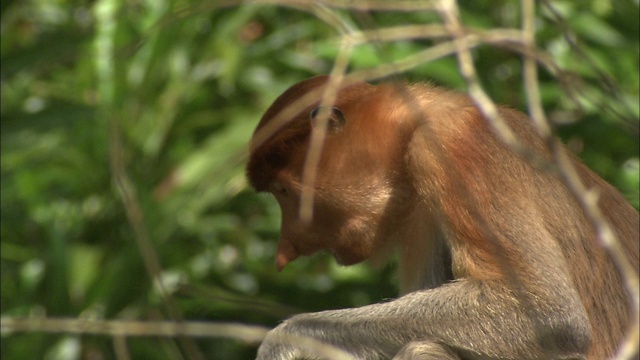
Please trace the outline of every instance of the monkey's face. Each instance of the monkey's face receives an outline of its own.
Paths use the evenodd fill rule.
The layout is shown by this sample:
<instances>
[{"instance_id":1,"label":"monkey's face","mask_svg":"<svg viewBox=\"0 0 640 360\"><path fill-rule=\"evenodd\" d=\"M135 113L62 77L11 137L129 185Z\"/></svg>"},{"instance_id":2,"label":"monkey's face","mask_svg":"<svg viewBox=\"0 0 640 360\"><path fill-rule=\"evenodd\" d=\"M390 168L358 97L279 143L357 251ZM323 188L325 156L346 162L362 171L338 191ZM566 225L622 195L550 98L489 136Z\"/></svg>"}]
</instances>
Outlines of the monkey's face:
<instances>
[{"instance_id":1,"label":"monkey's face","mask_svg":"<svg viewBox=\"0 0 640 360\"><path fill-rule=\"evenodd\" d=\"M327 250L332 253L338 262L345 265L354 264L369 258L382 239L384 231L381 226L385 208L391 195L386 185L370 177L364 177L357 183L344 182L345 171L338 170L333 166L326 167L326 163L322 160L318 170L318 175L312 188L308 188L311 201L305 206L311 206L311 218L307 221L301 215L302 209L305 205L301 200L304 185L302 181L301 172L294 172L284 169L278 173L269 190L276 198L280 206L282 214L281 231L278 248L277 263L280 269L300 255L309 255L320 250ZM304 160L295 165L291 164L293 168L304 169Z\"/></svg>"},{"instance_id":2,"label":"monkey's face","mask_svg":"<svg viewBox=\"0 0 640 360\"><path fill-rule=\"evenodd\" d=\"M399 127L389 126L390 116L383 115L390 110L376 111L376 100L366 96L374 86L361 83L339 91L334 106L324 109L318 106L319 101L305 108L283 127L279 129L264 142L253 149L247 169L248 178L256 190L270 192L276 197L282 211L281 232L276 260L279 270L300 255L308 255L321 250L329 250L341 264L349 265L365 260L386 240L399 224L389 223L388 218L398 218L399 208L406 206L406 195L397 184L402 175L403 149L405 133ZM283 94L266 113L256 131L269 125L278 110L293 101L291 91L300 91L300 83ZM324 139L319 147L311 147L312 138L319 135ZM304 219L301 214L306 208L311 210L310 219ZM310 161L314 155L319 159L314 170ZM305 172L315 172L314 176L305 177ZM307 81L319 81L315 78Z\"/></svg>"}]
</instances>

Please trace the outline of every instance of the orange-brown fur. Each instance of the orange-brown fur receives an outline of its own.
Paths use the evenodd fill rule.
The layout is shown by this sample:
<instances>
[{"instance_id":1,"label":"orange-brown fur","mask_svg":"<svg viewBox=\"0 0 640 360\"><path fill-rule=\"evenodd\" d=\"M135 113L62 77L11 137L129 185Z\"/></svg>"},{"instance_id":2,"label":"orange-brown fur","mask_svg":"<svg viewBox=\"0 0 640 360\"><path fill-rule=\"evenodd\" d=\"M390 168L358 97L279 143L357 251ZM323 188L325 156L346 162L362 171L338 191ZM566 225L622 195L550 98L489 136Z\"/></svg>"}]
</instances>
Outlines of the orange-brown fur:
<instances>
[{"instance_id":1,"label":"orange-brown fur","mask_svg":"<svg viewBox=\"0 0 640 360\"><path fill-rule=\"evenodd\" d=\"M629 324L630 310L620 275L597 240L594 228L573 196L555 175L538 168L506 147L466 96L425 85L377 85L350 83L340 89L334 105L346 118L344 126L326 136L313 189L315 198L313 218L310 224L300 220L298 213L302 174L313 128L308 113L319 104L328 77L316 77L293 86L273 103L258 125L255 137L266 140L253 144L246 173L255 190L273 192L281 206L283 215L277 262L280 269L296 257L329 249L340 263L347 265L386 254L392 244L400 250L400 286L404 296L389 304L337 311L324 319L323 313L298 315L273 331L310 335L344 348L363 358L375 358L416 351L422 343L465 358L541 358L564 355L600 359L613 356ZM601 193L600 206L628 254L628 261L638 268L638 212L612 187L572 157L586 187L597 187ZM502 107L499 112L528 151L551 162L552 157L543 140L537 136L525 114ZM281 112L306 94L316 93L284 126L269 134L260 134ZM407 325L385 342L385 325L373 321L390 313L408 316L404 324L414 324L418 331ZM361 332L358 321L381 328L369 336L382 339L366 350L357 347L371 338L349 339L349 334ZM304 354L268 339L260 350L261 357ZM475 297L494 300L474 310L445 300ZM315 325L304 325L312 319L326 324L323 333L351 328L346 335L320 336ZM415 306L424 306L430 315L417 322ZM501 329L500 333L485 334L495 327ZM390 329L397 325L390 320L386 327ZM480 300L469 300L474 307ZM457 322L467 316L467 322Z\"/></svg>"}]
</instances>

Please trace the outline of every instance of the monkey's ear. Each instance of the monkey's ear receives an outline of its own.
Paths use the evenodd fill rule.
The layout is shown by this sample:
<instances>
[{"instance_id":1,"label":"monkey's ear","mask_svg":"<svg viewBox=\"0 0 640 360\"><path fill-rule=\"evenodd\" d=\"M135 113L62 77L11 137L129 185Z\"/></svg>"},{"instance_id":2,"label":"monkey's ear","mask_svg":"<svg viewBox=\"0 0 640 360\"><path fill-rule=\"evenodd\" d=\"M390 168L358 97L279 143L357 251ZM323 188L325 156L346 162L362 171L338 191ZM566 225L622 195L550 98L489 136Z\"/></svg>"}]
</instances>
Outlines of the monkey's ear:
<instances>
[{"instance_id":1,"label":"monkey's ear","mask_svg":"<svg viewBox=\"0 0 640 360\"><path fill-rule=\"evenodd\" d=\"M340 131L343 127L346 121L345 117L341 110L336 107L332 107L329 112L327 122L327 130L331 132L336 132ZM322 106L318 106L310 112L309 117L312 126L317 127L319 123L318 122L322 116L321 112Z\"/></svg>"}]
</instances>

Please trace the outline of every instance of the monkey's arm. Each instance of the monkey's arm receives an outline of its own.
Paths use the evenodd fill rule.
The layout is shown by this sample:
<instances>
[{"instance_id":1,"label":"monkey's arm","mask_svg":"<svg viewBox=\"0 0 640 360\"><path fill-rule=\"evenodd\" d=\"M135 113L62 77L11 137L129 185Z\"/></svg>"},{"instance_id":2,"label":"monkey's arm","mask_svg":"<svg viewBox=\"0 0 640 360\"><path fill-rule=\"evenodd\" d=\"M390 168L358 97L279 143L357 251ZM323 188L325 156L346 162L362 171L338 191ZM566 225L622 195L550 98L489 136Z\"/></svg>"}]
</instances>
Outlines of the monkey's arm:
<instances>
[{"instance_id":1,"label":"monkey's arm","mask_svg":"<svg viewBox=\"0 0 640 360\"><path fill-rule=\"evenodd\" d=\"M294 359L302 357L313 357L313 350L297 346L296 340L287 341L286 335L310 337L347 350L359 359L372 359L391 358L406 344L417 341L433 341L447 346L465 358L481 359L494 358L507 359L560 358L578 358L587 351L590 341L590 327L584 311L579 303L557 301L546 317L533 321L540 313L528 314L525 310L528 304L521 303L505 284L498 282L484 282L468 279L464 279L433 289L414 292L393 301L356 308L297 315L287 320L271 332L263 342L258 353L258 359ZM540 304L530 304L534 307Z\"/></svg>"}]
</instances>

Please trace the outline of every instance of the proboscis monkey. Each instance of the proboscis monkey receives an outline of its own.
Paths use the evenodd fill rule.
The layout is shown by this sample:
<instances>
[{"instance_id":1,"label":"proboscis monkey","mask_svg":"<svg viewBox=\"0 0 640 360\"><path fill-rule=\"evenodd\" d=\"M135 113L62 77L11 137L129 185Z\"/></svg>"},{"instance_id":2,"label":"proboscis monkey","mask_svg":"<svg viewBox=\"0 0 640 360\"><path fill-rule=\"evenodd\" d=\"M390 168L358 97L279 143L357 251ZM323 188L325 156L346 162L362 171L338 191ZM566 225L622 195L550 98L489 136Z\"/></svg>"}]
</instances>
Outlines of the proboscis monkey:
<instances>
[{"instance_id":1,"label":"proboscis monkey","mask_svg":"<svg viewBox=\"0 0 640 360\"><path fill-rule=\"evenodd\" d=\"M538 168L503 144L467 96L425 85L372 85L364 82L348 83L339 88L334 105L322 112L319 105L329 78L321 75L296 84L279 97L262 118L256 130L246 173L255 190L273 193L283 212L276 262L279 269L300 256L328 249L340 264L348 265L385 256L394 245L398 250L401 297L392 301L356 308L295 315L270 332L258 350L258 359L314 358L313 352L284 335L307 336L343 349L360 359L400 358L405 359L603 359L614 355L633 317L620 274L598 242L594 227L564 184L554 173ZM600 190L599 206L626 251L629 262L638 267L639 214L620 193L577 160L572 160L586 186ZM313 182L313 209L311 221L303 221L299 215L303 173L313 131L327 131ZM551 161L552 155L523 113L502 107L500 113L530 154ZM286 108L305 95L314 102L291 114L281 126L266 136L262 133ZM322 127L319 113L328 113L328 121Z\"/></svg>"}]
</instances>

